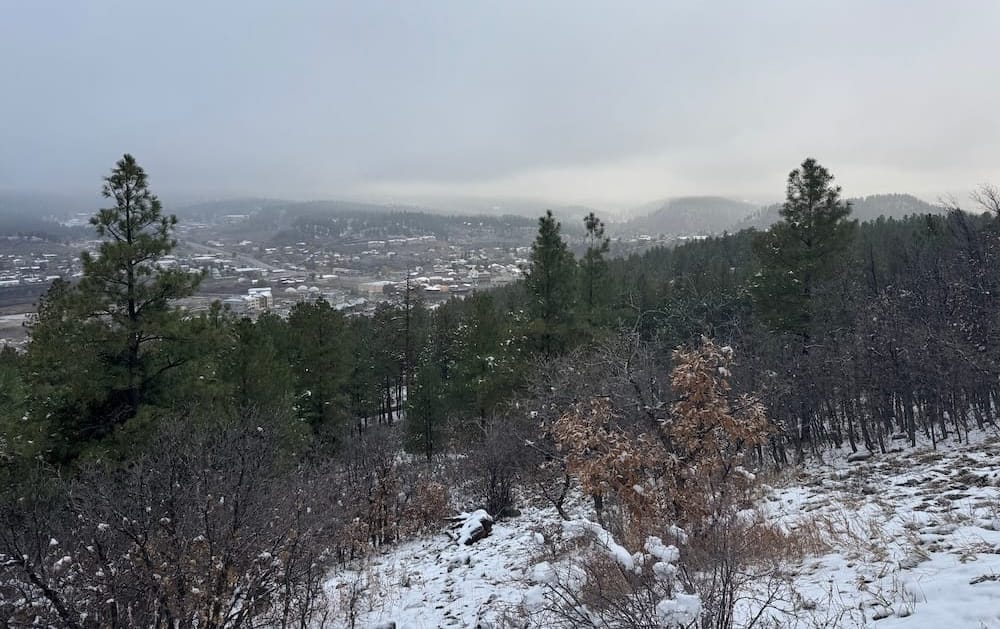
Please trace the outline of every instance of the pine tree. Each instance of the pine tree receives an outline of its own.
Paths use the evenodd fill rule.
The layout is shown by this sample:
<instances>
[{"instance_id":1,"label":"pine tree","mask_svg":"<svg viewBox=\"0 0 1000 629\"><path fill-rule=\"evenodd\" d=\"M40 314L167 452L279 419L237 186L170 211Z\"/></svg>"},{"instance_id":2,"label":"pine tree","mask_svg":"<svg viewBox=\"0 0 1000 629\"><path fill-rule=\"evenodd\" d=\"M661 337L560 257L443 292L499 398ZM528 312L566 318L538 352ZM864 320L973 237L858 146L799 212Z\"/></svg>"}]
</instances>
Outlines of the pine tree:
<instances>
[{"instance_id":1,"label":"pine tree","mask_svg":"<svg viewBox=\"0 0 1000 629\"><path fill-rule=\"evenodd\" d=\"M565 345L573 321L575 301L575 259L560 235L561 224L556 221L551 211L539 219L539 232L532 246L528 268L525 272L525 284L529 299L528 313L532 318L530 331L539 351L550 357Z\"/></svg>"},{"instance_id":2,"label":"pine tree","mask_svg":"<svg viewBox=\"0 0 1000 629\"><path fill-rule=\"evenodd\" d=\"M115 200L115 207L100 210L90 221L104 241L100 246L97 257L86 251L82 256L84 276L78 289L93 316L108 316L122 343L119 361L130 415L135 413L149 387L150 380L176 364L154 365L153 355L143 352L145 348L162 340L167 326L176 316L168 300L192 295L200 278L178 269L163 269L157 262L177 245L172 235L177 221L175 215L163 216L161 202L149 191L147 175L131 155L126 154L106 179L102 191L103 197Z\"/></svg>"},{"instance_id":3,"label":"pine tree","mask_svg":"<svg viewBox=\"0 0 1000 629\"><path fill-rule=\"evenodd\" d=\"M412 384L408 392L406 422L408 445L413 451L424 455L430 463L437 448L446 411L444 386L438 366L425 353L417 367Z\"/></svg>"},{"instance_id":4,"label":"pine tree","mask_svg":"<svg viewBox=\"0 0 1000 629\"><path fill-rule=\"evenodd\" d=\"M296 305L289 314L288 321L292 347L291 354L292 370L296 379L299 416L313 427L314 431L335 441L340 436L347 413L349 397L349 382L352 366L350 358L353 348L344 316L321 299L312 304L304 303Z\"/></svg>"},{"instance_id":5,"label":"pine tree","mask_svg":"<svg viewBox=\"0 0 1000 629\"><path fill-rule=\"evenodd\" d=\"M516 379L503 337L505 331L502 316L497 310L493 297L488 293L476 293L462 303L465 309L459 342L456 363L450 382L454 392L452 396L457 407L483 420L493 411L504 395L509 395L515 384Z\"/></svg>"},{"instance_id":6,"label":"pine tree","mask_svg":"<svg viewBox=\"0 0 1000 629\"><path fill-rule=\"evenodd\" d=\"M76 287L61 283L53 286L40 309L38 322L32 327L31 362L55 358L61 369L32 369L33 385L58 395L41 400L35 409L50 418L66 452L71 454L76 441L99 438L137 414L141 406L148 402L168 373L186 362L186 354L164 351L166 345L177 342L180 316L170 301L193 294L201 277L178 269L163 268L159 262L177 246L173 236L177 218L164 215L158 198L150 192L146 173L131 155L126 154L104 181L102 196L114 201L114 206L100 210L90 221L103 241L96 254L82 253L83 277Z\"/></svg>"},{"instance_id":7,"label":"pine tree","mask_svg":"<svg viewBox=\"0 0 1000 629\"><path fill-rule=\"evenodd\" d=\"M460 385L456 380L456 367L462 352L464 327L455 302L449 302L434 311L427 340L418 358L411 390L407 390L407 428L409 445L414 451L423 453L430 461L438 445L446 421L459 404L455 389Z\"/></svg>"},{"instance_id":8,"label":"pine tree","mask_svg":"<svg viewBox=\"0 0 1000 629\"><path fill-rule=\"evenodd\" d=\"M788 176L786 198L780 213L783 219L766 232L755 234L753 250L761 265L761 270L753 286L754 299L759 313L773 329L798 335L806 349L818 314L818 290L836 274L846 260L857 222L849 219L851 205L840 198L841 188L833 184L834 177L814 159L808 158Z\"/></svg>"},{"instance_id":9,"label":"pine tree","mask_svg":"<svg viewBox=\"0 0 1000 629\"><path fill-rule=\"evenodd\" d=\"M218 358L217 375L223 383L226 396L225 402L236 412L243 415L256 411L267 409L281 410L287 407L293 389L291 371L288 363L280 353L280 339L275 337L276 332L286 332L284 322L274 314L264 314L255 322L245 318L232 322L226 331L226 346Z\"/></svg>"},{"instance_id":10,"label":"pine tree","mask_svg":"<svg viewBox=\"0 0 1000 629\"><path fill-rule=\"evenodd\" d=\"M603 284L607 269L607 263L604 257L610 249L610 239L605 236L605 225L592 211L584 219L587 248L581 263L583 300L587 315L591 325L599 320L598 313L604 302Z\"/></svg>"}]
</instances>

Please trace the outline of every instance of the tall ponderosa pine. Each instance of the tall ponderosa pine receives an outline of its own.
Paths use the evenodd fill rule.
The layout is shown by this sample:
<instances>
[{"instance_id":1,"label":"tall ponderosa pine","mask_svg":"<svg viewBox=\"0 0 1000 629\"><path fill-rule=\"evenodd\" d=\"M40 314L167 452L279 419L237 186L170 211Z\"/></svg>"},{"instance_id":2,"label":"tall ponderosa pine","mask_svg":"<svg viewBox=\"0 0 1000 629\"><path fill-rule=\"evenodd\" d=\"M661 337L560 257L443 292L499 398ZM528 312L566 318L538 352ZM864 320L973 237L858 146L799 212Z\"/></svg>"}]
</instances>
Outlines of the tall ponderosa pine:
<instances>
[{"instance_id":1,"label":"tall ponderosa pine","mask_svg":"<svg viewBox=\"0 0 1000 629\"><path fill-rule=\"evenodd\" d=\"M163 216L161 202L149 191L147 175L131 155L126 154L106 179L102 191L104 197L114 200L116 206L100 210L90 221L103 240L96 257L88 252L82 254L83 277L78 289L91 315L107 316L118 335L120 346L116 357L130 414L137 410L151 382L165 371L176 366L173 362L161 363L155 354L145 350L163 339L169 326L177 318L169 300L193 295L200 278L185 271L161 268L158 261L172 251L177 242L172 236L177 221L174 215Z\"/></svg>"},{"instance_id":2,"label":"tall ponderosa pine","mask_svg":"<svg viewBox=\"0 0 1000 629\"><path fill-rule=\"evenodd\" d=\"M575 259L560 235L561 224L556 221L551 211L539 219L539 232L532 246L528 267L525 273L525 285L528 295L528 311L532 319L530 327L532 337L536 342L536 348L549 357L562 348L569 334L574 315L575 297Z\"/></svg>"},{"instance_id":3,"label":"tall ponderosa pine","mask_svg":"<svg viewBox=\"0 0 1000 629\"><path fill-rule=\"evenodd\" d=\"M785 202L780 212L782 219L767 232L756 234L753 243L753 250L761 265L761 270L752 287L757 311L774 330L798 334L807 345L817 314L817 290L836 275L848 256L848 251L857 227L856 221L849 219L851 206L840 198L841 188L833 184L834 177L814 159L808 158L788 176Z\"/></svg>"},{"instance_id":4,"label":"tall ponderosa pine","mask_svg":"<svg viewBox=\"0 0 1000 629\"><path fill-rule=\"evenodd\" d=\"M605 234L605 225L592 211L584 219L587 249L580 263L582 274L581 283L583 301L589 321L593 323L599 319L598 315L604 300L604 279L607 272L607 263L604 256L608 253L610 246L610 240Z\"/></svg>"},{"instance_id":5,"label":"tall ponderosa pine","mask_svg":"<svg viewBox=\"0 0 1000 629\"><path fill-rule=\"evenodd\" d=\"M44 409L54 421L72 424L55 428L68 428L67 440L97 438L135 415L167 373L185 362L184 354L164 351L165 342L177 340L176 327L181 318L170 301L193 294L201 277L178 269L163 268L159 262L177 246L173 236L177 218L163 215L160 201L149 191L147 173L127 153L104 181L103 196L114 201L114 206L100 210L90 221L103 241L96 254L82 253L83 277L77 286L60 286L51 292L32 332L32 353L43 356L85 354L77 368L66 364L68 381L43 383L59 389L62 409ZM70 335L47 333L68 326L74 327ZM33 372L38 380L46 380L45 369ZM86 388L95 389L82 396L74 394ZM85 369L85 364L97 368L96 372ZM80 387L69 382L80 379Z\"/></svg>"}]
</instances>

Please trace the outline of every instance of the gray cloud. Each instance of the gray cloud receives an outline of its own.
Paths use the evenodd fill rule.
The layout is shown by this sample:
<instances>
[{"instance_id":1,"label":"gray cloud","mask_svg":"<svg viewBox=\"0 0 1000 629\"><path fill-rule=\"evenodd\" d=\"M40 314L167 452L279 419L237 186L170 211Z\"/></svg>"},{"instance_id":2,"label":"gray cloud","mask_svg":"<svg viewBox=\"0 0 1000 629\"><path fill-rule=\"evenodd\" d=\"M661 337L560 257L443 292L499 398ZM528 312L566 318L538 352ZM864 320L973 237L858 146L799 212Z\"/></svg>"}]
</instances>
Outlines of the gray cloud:
<instances>
[{"instance_id":1,"label":"gray cloud","mask_svg":"<svg viewBox=\"0 0 1000 629\"><path fill-rule=\"evenodd\" d=\"M455 195L536 197L554 202L633 203L657 196L717 193L756 197L780 197L785 173L810 154L831 167L849 194L904 190L925 194L964 189L987 179L1000 180L1000 81L995 39L1000 13L997 2L669 2L289 2L31 2L0 0L0 76L5 84L0 112L0 187L76 189L92 188L122 152L131 151L148 167L158 190L304 197L369 196L401 199Z\"/></svg>"}]
</instances>

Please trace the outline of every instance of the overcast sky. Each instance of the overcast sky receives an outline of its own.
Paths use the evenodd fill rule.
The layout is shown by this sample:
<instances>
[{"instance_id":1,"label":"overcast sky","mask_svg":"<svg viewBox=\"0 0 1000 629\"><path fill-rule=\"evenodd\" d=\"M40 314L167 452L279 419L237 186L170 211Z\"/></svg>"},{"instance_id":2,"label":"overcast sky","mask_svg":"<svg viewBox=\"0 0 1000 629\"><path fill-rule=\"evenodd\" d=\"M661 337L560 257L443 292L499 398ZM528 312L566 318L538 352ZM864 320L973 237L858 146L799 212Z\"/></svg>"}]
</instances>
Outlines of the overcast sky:
<instances>
[{"instance_id":1,"label":"overcast sky","mask_svg":"<svg viewBox=\"0 0 1000 629\"><path fill-rule=\"evenodd\" d=\"M513 197L618 208L666 196L719 194L755 200L780 199L787 172L811 155L832 170L848 196L904 190L928 197L1000 178L1000 1L899 1L554 2L254 0L200 1L0 0L0 188L70 191L95 190L118 156L131 151L147 169L160 195L264 195L297 198L355 198L414 202L441 197Z\"/></svg>"}]
</instances>

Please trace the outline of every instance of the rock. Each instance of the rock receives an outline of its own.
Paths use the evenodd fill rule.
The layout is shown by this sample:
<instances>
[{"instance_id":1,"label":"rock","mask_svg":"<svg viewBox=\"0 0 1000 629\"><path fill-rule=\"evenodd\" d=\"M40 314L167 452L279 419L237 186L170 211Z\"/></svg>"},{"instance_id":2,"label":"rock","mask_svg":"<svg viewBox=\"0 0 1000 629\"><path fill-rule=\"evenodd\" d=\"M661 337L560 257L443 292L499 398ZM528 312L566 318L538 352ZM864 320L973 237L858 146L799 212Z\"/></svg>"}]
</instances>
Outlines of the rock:
<instances>
[{"instance_id":1,"label":"rock","mask_svg":"<svg viewBox=\"0 0 1000 629\"><path fill-rule=\"evenodd\" d=\"M471 513L464 513L448 519L453 523L451 528L458 528L457 544L461 545L471 545L480 540L488 536L491 532L494 521L492 517L484 510L480 509Z\"/></svg>"},{"instance_id":2,"label":"rock","mask_svg":"<svg viewBox=\"0 0 1000 629\"><path fill-rule=\"evenodd\" d=\"M847 458L847 462L856 462L868 460L872 457L872 453L867 451L859 451L849 455Z\"/></svg>"}]
</instances>

